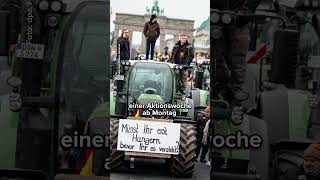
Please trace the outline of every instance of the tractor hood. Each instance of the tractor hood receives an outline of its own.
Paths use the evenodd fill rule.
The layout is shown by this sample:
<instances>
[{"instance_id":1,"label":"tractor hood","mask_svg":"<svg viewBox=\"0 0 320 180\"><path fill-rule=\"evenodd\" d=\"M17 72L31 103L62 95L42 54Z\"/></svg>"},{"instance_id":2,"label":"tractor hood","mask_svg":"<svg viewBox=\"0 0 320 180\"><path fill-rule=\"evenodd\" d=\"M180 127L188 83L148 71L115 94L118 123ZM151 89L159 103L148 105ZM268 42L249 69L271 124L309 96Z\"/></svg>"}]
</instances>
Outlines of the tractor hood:
<instances>
[{"instance_id":1,"label":"tractor hood","mask_svg":"<svg viewBox=\"0 0 320 180\"><path fill-rule=\"evenodd\" d=\"M137 103L140 104L145 104L143 105L152 104L164 104L164 102L162 98L160 98L162 97L156 94L141 94L137 100Z\"/></svg>"}]
</instances>

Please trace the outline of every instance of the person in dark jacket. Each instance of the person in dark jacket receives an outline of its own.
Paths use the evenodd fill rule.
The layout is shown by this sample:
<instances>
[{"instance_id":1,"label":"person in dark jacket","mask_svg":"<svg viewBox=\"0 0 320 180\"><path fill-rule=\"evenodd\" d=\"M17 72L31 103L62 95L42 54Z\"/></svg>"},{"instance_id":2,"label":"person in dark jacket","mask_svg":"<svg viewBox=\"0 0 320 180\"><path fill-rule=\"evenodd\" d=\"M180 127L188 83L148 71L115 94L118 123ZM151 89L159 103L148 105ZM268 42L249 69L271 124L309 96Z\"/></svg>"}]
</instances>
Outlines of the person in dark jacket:
<instances>
[{"instance_id":1,"label":"person in dark jacket","mask_svg":"<svg viewBox=\"0 0 320 180\"><path fill-rule=\"evenodd\" d=\"M233 110L232 117L232 122L235 124L241 124L244 112L242 107L242 102L236 99L236 95L244 91L244 84L246 72L246 57L249 46L250 37L249 32L249 22L240 21L240 23L234 26L230 26L226 27L214 25L210 28L212 28L213 55L216 62L216 77L218 82L221 86L221 94L224 99L230 104ZM213 0L211 4L211 10L230 11L234 12L236 14L252 14L260 3L261 0Z\"/></svg>"},{"instance_id":2,"label":"person in dark jacket","mask_svg":"<svg viewBox=\"0 0 320 180\"><path fill-rule=\"evenodd\" d=\"M298 169L289 169L286 173L282 180L319 180L320 178L320 144L312 144L305 150L304 155L304 161L303 166Z\"/></svg>"},{"instance_id":3,"label":"person in dark jacket","mask_svg":"<svg viewBox=\"0 0 320 180\"><path fill-rule=\"evenodd\" d=\"M130 58L130 49L129 34L129 30L127 29L123 29L122 32L121 36L117 39L117 60L119 57L119 48L120 50L120 60L129 60Z\"/></svg>"},{"instance_id":4,"label":"person in dark jacket","mask_svg":"<svg viewBox=\"0 0 320 180\"><path fill-rule=\"evenodd\" d=\"M151 17L149 21L145 23L144 29L143 32L146 39L146 59L150 58L149 57L149 51L151 55L150 59L153 60L154 54L154 50L156 42L160 35L160 27L158 23L157 22L156 15L151 15ZM151 53L150 51L151 48Z\"/></svg>"},{"instance_id":5,"label":"person in dark jacket","mask_svg":"<svg viewBox=\"0 0 320 180\"><path fill-rule=\"evenodd\" d=\"M187 37L185 34L181 34L183 35L180 35L180 40L175 45L173 48L171 57L174 64L182 65L186 65L189 66L192 61L194 57L194 50L191 44L188 42ZM181 73L177 75L177 92L178 90L181 94L185 94L185 90L186 86L188 73L186 69L182 70L181 69Z\"/></svg>"}]
</instances>

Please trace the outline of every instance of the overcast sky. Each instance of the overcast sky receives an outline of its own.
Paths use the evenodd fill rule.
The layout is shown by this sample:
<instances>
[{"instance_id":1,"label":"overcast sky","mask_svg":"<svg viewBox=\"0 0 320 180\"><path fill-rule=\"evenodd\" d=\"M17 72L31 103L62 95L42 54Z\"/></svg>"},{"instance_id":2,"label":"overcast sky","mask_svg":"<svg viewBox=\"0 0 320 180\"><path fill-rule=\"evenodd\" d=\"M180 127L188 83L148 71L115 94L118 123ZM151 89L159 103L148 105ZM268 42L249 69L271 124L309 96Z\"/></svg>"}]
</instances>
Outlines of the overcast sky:
<instances>
[{"instance_id":1,"label":"overcast sky","mask_svg":"<svg viewBox=\"0 0 320 180\"><path fill-rule=\"evenodd\" d=\"M161 11L164 7L164 15L170 18L178 18L182 19L195 20L195 28L199 27L203 21L204 21L209 17L210 13L210 0L198 0L194 1L186 0L159 0L159 6ZM111 6L113 14L112 18L112 22L110 26L112 32L114 28L113 21L115 18L114 13L128 13L130 14L145 15L147 5L151 9L153 5L154 0L111 0Z\"/></svg>"}]
</instances>

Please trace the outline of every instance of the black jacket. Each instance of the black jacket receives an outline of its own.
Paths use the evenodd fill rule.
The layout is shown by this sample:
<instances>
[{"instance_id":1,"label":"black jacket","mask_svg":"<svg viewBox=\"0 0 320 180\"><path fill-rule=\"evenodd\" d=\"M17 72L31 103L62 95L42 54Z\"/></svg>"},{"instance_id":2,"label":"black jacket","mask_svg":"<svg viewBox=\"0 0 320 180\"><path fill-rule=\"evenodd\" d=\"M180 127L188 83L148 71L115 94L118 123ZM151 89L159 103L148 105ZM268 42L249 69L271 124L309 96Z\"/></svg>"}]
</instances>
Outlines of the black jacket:
<instances>
[{"instance_id":1,"label":"black jacket","mask_svg":"<svg viewBox=\"0 0 320 180\"><path fill-rule=\"evenodd\" d=\"M191 44L187 42L183 45L181 47L180 42L180 41L177 42L173 48L172 53L172 62L175 64L190 65L194 57L194 50ZM181 56L180 54L181 52Z\"/></svg>"},{"instance_id":2,"label":"black jacket","mask_svg":"<svg viewBox=\"0 0 320 180\"><path fill-rule=\"evenodd\" d=\"M305 173L303 167L298 168L300 169L295 169L297 168L290 169L286 172L284 177L283 180L299 180L300 175L301 177L305 177L306 179L307 180L318 180L320 179L319 175L318 177L311 176L309 175L305 175Z\"/></svg>"},{"instance_id":3,"label":"black jacket","mask_svg":"<svg viewBox=\"0 0 320 180\"><path fill-rule=\"evenodd\" d=\"M245 14L247 14L254 13L256 9L259 5L261 2L261 0L215 0L211 1L211 8L213 9L217 9L222 11L231 10L229 11L241 12Z\"/></svg>"},{"instance_id":4,"label":"black jacket","mask_svg":"<svg viewBox=\"0 0 320 180\"><path fill-rule=\"evenodd\" d=\"M119 44L120 46L120 60L129 60L130 58L130 44L128 39L124 38L122 36L117 39L117 60L119 57L119 53L118 55L119 48Z\"/></svg>"}]
</instances>

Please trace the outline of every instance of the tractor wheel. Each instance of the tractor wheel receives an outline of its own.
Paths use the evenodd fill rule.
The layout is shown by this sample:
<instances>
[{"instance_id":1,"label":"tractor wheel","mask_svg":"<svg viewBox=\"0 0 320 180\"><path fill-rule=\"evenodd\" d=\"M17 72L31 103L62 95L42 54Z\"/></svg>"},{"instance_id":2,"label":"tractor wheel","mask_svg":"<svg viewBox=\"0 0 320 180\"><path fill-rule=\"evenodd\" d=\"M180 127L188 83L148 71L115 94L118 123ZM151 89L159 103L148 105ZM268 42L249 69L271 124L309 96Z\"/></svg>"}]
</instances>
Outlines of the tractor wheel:
<instances>
[{"instance_id":1,"label":"tractor wheel","mask_svg":"<svg viewBox=\"0 0 320 180\"><path fill-rule=\"evenodd\" d=\"M189 124L181 124L180 133L180 141L179 154L177 155L173 155L171 161L171 171L174 175L182 177L191 177L193 173L195 164L196 156L196 131L194 126Z\"/></svg>"},{"instance_id":2,"label":"tractor wheel","mask_svg":"<svg viewBox=\"0 0 320 180\"><path fill-rule=\"evenodd\" d=\"M110 147L111 154L110 169L112 170L121 167L124 159L124 153L120 151L117 150L118 135L119 121L118 119L111 119L110 126L111 129L110 130L111 134L110 139Z\"/></svg>"},{"instance_id":3,"label":"tractor wheel","mask_svg":"<svg viewBox=\"0 0 320 180\"><path fill-rule=\"evenodd\" d=\"M272 162L272 172L273 178L271 179L278 180L282 179L282 177L286 175L286 172L290 169L295 169L299 170L299 169L303 163L303 153L301 152L296 151L292 150L280 150L276 152L274 158Z\"/></svg>"}]
</instances>

